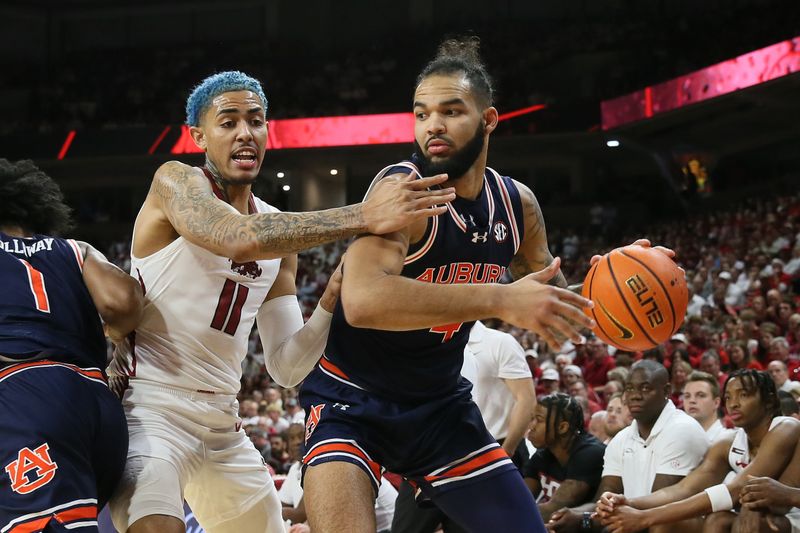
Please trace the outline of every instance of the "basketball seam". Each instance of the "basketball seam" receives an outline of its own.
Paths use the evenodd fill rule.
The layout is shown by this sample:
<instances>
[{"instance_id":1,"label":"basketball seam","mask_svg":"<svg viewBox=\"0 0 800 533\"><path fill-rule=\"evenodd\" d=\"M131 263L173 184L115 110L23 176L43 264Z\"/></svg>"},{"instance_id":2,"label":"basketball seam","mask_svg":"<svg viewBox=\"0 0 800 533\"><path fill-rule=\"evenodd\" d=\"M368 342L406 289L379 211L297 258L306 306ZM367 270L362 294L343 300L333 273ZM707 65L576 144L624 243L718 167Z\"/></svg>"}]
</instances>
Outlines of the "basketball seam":
<instances>
[{"instance_id":1,"label":"basketball seam","mask_svg":"<svg viewBox=\"0 0 800 533\"><path fill-rule=\"evenodd\" d=\"M589 274L591 277L589 281L589 299L593 301L592 294L594 277L599 266L600 262L599 260L592 268ZM605 336L607 339L612 340L613 338L602 326L599 321L596 313L595 306L591 309L594 320L597 326Z\"/></svg>"},{"instance_id":2,"label":"basketball seam","mask_svg":"<svg viewBox=\"0 0 800 533\"><path fill-rule=\"evenodd\" d=\"M649 266L639 259L631 255L627 254L624 250L619 250L622 254L642 265L654 277L661 287L669 303L672 314L673 326L671 335L674 334L678 327L676 312L671 297L664 284L656 274Z\"/></svg>"},{"instance_id":3,"label":"basketball seam","mask_svg":"<svg viewBox=\"0 0 800 533\"><path fill-rule=\"evenodd\" d=\"M622 300L630 315L646 338L654 345L660 344L654 340L647 332L640 323L637 317L628 303L623 292L622 291L614 273L609 254L606 257L611 277L618 292Z\"/></svg>"}]
</instances>

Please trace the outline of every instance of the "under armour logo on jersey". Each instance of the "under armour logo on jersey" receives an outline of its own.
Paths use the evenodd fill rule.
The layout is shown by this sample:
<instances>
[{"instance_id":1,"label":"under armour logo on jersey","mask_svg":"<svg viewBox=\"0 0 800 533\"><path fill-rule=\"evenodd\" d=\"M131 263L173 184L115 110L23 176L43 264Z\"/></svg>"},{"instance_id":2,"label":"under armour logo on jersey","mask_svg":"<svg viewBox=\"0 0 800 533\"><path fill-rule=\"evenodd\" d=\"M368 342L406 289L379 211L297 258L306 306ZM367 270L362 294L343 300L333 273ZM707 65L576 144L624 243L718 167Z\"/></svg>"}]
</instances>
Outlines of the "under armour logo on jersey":
<instances>
[{"instance_id":1,"label":"under armour logo on jersey","mask_svg":"<svg viewBox=\"0 0 800 533\"><path fill-rule=\"evenodd\" d=\"M238 263L231 260L231 270L241 275L248 277L252 279L256 279L260 277L262 273L262 270L256 262L252 261L244 263Z\"/></svg>"},{"instance_id":2,"label":"under armour logo on jersey","mask_svg":"<svg viewBox=\"0 0 800 533\"><path fill-rule=\"evenodd\" d=\"M307 444L313 432L317 426L320 420L322 411L326 404L315 405L317 406L312 405L309 412L308 419L306 423L306 427L305 442Z\"/></svg>"},{"instance_id":3,"label":"under armour logo on jersey","mask_svg":"<svg viewBox=\"0 0 800 533\"><path fill-rule=\"evenodd\" d=\"M52 461L49 455L49 446L47 442L32 450L26 447L18 451L17 459L8 464L5 469L11 479L11 489L19 494L28 494L51 482L58 467L56 463Z\"/></svg>"},{"instance_id":4,"label":"under armour logo on jersey","mask_svg":"<svg viewBox=\"0 0 800 533\"><path fill-rule=\"evenodd\" d=\"M488 232L483 232L482 234L479 232L473 232L473 236L471 240L474 243L483 242L481 243L486 243L488 239Z\"/></svg>"},{"instance_id":5,"label":"under armour logo on jersey","mask_svg":"<svg viewBox=\"0 0 800 533\"><path fill-rule=\"evenodd\" d=\"M496 242L501 243L505 242L508 236L508 229L506 225L501 221L499 221L494 224L493 232Z\"/></svg>"},{"instance_id":6,"label":"under armour logo on jersey","mask_svg":"<svg viewBox=\"0 0 800 533\"><path fill-rule=\"evenodd\" d=\"M351 406L348 404L344 404L337 403L333 404L333 407L343 411L345 411Z\"/></svg>"}]
</instances>

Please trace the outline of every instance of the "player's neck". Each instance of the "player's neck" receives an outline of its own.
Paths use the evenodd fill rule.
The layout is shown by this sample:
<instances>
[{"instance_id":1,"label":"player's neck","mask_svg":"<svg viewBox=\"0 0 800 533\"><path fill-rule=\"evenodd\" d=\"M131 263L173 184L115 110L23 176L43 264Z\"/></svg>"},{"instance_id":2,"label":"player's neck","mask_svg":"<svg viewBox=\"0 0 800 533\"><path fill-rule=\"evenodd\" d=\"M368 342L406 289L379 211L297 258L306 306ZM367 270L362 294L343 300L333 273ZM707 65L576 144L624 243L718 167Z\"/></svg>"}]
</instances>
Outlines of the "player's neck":
<instances>
[{"instance_id":1,"label":"player's neck","mask_svg":"<svg viewBox=\"0 0 800 533\"><path fill-rule=\"evenodd\" d=\"M748 443L751 450L758 447L763 439L769 431L773 418L771 417L765 417L759 421L758 424L751 428L745 428L748 440Z\"/></svg>"},{"instance_id":2,"label":"player's neck","mask_svg":"<svg viewBox=\"0 0 800 533\"><path fill-rule=\"evenodd\" d=\"M716 416L712 416L703 421L700 421L701 425L705 431L707 431L715 424L718 419Z\"/></svg>"},{"instance_id":3,"label":"player's neck","mask_svg":"<svg viewBox=\"0 0 800 533\"><path fill-rule=\"evenodd\" d=\"M442 186L454 187L457 196L465 199L474 200L480 195L483 187L486 164L486 152L484 151L476 160L466 173L457 179L453 180L449 180Z\"/></svg>"},{"instance_id":4,"label":"player's neck","mask_svg":"<svg viewBox=\"0 0 800 533\"><path fill-rule=\"evenodd\" d=\"M211 160L206 159L206 166L212 178L223 194L227 202L241 213L244 214L249 214L249 202L251 191L251 184L249 183L239 185L235 184L231 184L228 180L224 179L221 174Z\"/></svg>"},{"instance_id":5,"label":"player's neck","mask_svg":"<svg viewBox=\"0 0 800 533\"><path fill-rule=\"evenodd\" d=\"M18 237L23 238L32 236L33 234L24 230L23 228L17 225L0 225L0 232L4 233L12 237Z\"/></svg>"}]
</instances>

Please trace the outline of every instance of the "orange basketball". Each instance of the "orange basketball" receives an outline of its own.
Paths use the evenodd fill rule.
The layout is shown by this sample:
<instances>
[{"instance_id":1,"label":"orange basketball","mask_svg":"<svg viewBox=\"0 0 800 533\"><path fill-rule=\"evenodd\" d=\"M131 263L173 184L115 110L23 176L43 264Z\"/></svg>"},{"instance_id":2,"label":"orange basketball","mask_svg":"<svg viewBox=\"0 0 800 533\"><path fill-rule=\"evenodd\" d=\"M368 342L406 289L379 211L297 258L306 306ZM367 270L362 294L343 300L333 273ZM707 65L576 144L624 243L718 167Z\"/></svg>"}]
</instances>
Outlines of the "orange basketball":
<instances>
[{"instance_id":1,"label":"orange basketball","mask_svg":"<svg viewBox=\"0 0 800 533\"><path fill-rule=\"evenodd\" d=\"M680 327L685 317L688 301L688 292L684 274L673 260L657 250L636 245L631 245L613 250L602 257L589 271L584 281L582 295L594 301L595 307L583 311L597 322L594 332L601 340L622 350L639 351L650 349L669 339Z\"/></svg>"}]
</instances>

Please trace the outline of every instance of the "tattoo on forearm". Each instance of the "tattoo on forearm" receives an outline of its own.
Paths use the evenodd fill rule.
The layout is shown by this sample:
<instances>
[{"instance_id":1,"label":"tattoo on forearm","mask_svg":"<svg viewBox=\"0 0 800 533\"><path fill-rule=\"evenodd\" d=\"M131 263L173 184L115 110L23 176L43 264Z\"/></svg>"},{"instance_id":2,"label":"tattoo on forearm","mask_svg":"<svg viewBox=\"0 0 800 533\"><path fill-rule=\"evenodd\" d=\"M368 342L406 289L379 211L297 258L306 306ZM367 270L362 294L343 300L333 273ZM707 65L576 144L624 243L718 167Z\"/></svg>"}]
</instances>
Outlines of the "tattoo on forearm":
<instances>
[{"instance_id":1,"label":"tattoo on forearm","mask_svg":"<svg viewBox=\"0 0 800 533\"><path fill-rule=\"evenodd\" d=\"M245 217L236 214L209 195L208 190L198 184L194 169L177 163L169 168L169 178L154 180L153 193L160 197L178 233L187 233L214 248L224 248L244 242L257 241L259 252L266 254L289 254L329 242L350 237L366 229L361 204L322 211L303 213L266 213Z\"/></svg>"}]
</instances>

